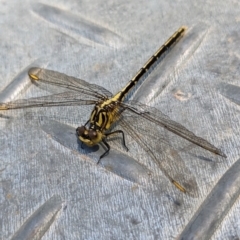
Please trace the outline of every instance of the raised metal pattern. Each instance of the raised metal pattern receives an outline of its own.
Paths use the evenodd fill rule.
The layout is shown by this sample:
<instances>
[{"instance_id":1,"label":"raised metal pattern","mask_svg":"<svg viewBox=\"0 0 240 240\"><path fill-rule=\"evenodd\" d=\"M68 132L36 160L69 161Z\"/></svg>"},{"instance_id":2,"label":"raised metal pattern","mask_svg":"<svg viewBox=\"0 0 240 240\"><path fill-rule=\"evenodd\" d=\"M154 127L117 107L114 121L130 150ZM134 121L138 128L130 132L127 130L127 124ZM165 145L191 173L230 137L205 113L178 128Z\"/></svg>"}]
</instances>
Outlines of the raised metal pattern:
<instances>
[{"instance_id":1,"label":"raised metal pattern","mask_svg":"<svg viewBox=\"0 0 240 240\"><path fill-rule=\"evenodd\" d=\"M132 170L135 181L128 180L95 164L99 152L88 155L84 152L72 151L70 137L60 142L56 135L54 122L48 129L32 127L32 123L37 115L63 122L76 128L78 123L86 121L89 116L89 108L80 109L75 106L66 111L61 108L54 108L48 113L40 109L31 115L25 109L16 120L5 114L1 113L0 124L0 208L1 212L0 239L10 239L30 216L53 195L57 194L66 202L67 208L60 213L41 239L173 239L179 236L190 220L226 171L238 160L240 155L239 142L239 104L237 92L239 85L239 43L240 39L239 10L239 1L220 1L216 4L210 1L196 3L192 1L153 1L149 2L130 1L110 2L92 0L63 2L48 0L41 9L35 1L1 1L0 15L1 59L0 84L1 93L9 100L18 98L41 96L47 92L37 91L29 81L25 69L35 66L52 69L78 78L82 78L115 92L121 88L132 76L133 71L143 65L145 61L174 30L182 24L189 26L188 34L182 40L146 78L141 89L137 93L135 100L154 106L178 122L188 127L198 135L223 148L228 157L226 162L213 162L209 154L186 154L193 146L186 144L180 151L187 166L195 176L200 190L199 197L194 199L177 192L139 148L130 142L132 151L126 153L119 142L118 155L112 154L110 159L103 159L102 165L108 162L109 169L117 163L122 152L152 171L148 178L144 171L138 175ZM211 239L239 239L239 200L236 201L221 218L214 214L208 217L214 220L217 227ZM18 81L13 82L14 87L6 94L3 89L19 77L26 81L28 85ZM204 222L199 222L198 229L204 229ZM129 165L124 160L122 170ZM240 185L234 185L237 191ZM98 27L95 32L93 25ZM63 132L60 139L64 139ZM222 208L217 212L221 214Z\"/></svg>"}]
</instances>

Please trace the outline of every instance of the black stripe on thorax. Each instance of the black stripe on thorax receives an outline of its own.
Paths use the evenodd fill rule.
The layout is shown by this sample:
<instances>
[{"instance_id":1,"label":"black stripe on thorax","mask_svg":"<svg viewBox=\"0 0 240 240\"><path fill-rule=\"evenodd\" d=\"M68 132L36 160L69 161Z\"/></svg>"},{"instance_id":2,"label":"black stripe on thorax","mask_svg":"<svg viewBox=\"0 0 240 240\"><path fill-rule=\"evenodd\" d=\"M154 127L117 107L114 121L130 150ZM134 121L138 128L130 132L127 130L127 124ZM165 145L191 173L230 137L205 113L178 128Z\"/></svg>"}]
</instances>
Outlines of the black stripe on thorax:
<instances>
[{"instance_id":1,"label":"black stripe on thorax","mask_svg":"<svg viewBox=\"0 0 240 240\"><path fill-rule=\"evenodd\" d=\"M90 128L95 129L104 129L106 125L108 122L109 118L107 112L104 108L100 108L99 106L95 106L95 108L92 113L91 116Z\"/></svg>"}]
</instances>

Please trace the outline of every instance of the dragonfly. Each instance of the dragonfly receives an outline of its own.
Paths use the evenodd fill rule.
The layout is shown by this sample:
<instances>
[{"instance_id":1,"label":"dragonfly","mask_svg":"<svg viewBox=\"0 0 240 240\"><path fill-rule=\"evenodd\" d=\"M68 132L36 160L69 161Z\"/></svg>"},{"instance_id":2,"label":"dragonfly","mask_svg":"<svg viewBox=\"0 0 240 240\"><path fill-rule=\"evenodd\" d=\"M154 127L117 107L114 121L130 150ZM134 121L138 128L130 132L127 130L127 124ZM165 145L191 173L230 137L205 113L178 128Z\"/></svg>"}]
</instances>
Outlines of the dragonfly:
<instances>
[{"instance_id":1,"label":"dragonfly","mask_svg":"<svg viewBox=\"0 0 240 240\"><path fill-rule=\"evenodd\" d=\"M54 71L40 68L31 68L28 72L30 79L39 86L53 86L63 90L59 93L26 99L20 99L5 103L0 103L0 110L18 109L44 107L94 105L93 109L87 122L76 129L76 134L80 141L84 144L91 147L100 143L105 146L105 152L99 157L98 164L102 158L108 154L111 148L108 140L110 135L120 134L124 148L128 149L125 139L125 134L130 135L157 164L163 173L177 189L184 193L188 193L188 185L181 182L185 182L173 172L178 170L176 169L184 168L184 163L180 159L177 153L164 138L160 137L162 130L167 130L196 145L217 155L227 157L222 151L206 140L196 135L185 127L171 119L159 110L155 108L136 101L127 99L128 94L133 88L157 61L169 51L185 34L186 27L180 27L148 60L144 65L122 90L113 95L110 91L98 85L87 82L83 80ZM117 122L121 128L114 131L113 127ZM174 157L169 156L175 156L178 160L174 162Z\"/></svg>"}]
</instances>

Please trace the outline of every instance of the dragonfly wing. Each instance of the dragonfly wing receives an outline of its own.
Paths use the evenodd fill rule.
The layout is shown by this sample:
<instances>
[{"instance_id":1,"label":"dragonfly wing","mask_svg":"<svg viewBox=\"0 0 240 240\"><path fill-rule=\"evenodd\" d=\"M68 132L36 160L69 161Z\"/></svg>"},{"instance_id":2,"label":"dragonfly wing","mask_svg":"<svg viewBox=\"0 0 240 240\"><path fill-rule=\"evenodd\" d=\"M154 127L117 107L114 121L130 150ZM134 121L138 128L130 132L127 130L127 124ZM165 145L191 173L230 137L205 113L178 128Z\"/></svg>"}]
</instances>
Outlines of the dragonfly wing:
<instances>
[{"instance_id":1,"label":"dragonfly wing","mask_svg":"<svg viewBox=\"0 0 240 240\"><path fill-rule=\"evenodd\" d=\"M113 94L104 88L95 84L92 84L80 79L55 71L46 69L38 68L31 68L28 73L30 78L34 84L49 91L58 89L58 90L62 89L70 91L76 91L78 92L83 89L88 92L88 94L102 99L111 97L112 95Z\"/></svg>"},{"instance_id":2,"label":"dragonfly wing","mask_svg":"<svg viewBox=\"0 0 240 240\"><path fill-rule=\"evenodd\" d=\"M197 136L192 132L180 124L172 120L166 115L164 114L159 110L153 107L151 107L135 101L130 101L127 103L122 103L122 106L125 110L127 112L129 111L148 120L153 123L164 128L173 133L191 142L207 150L223 157L227 156L219 149L210 143L206 140L202 138Z\"/></svg>"},{"instance_id":3,"label":"dragonfly wing","mask_svg":"<svg viewBox=\"0 0 240 240\"><path fill-rule=\"evenodd\" d=\"M183 160L175 149L171 146L169 142L162 138L163 131L160 127L152 128L151 124L146 125L146 120L140 117L131 116L123 117L120 121L121 125L125 131L127 133L137 142L158 166L166 177L181 191L193 197L198 197L198 189L196 181L190 170L186 166Z\"/></svg>"},{"instance_id":4,"label":"dragonfly wing","mask_svg":"<svg viewBox=\"0 0 240 240\"><path fill-rule=\"evenodd\" d=\"M0 103L0 110L15 109L27 108L42 107L64 106L72 106L89 105L96 104L96 103L98 99L97 98L93 99L93 96L89 96L87 91L87 94L83 89L76 92L69 91L67 92L63 92L58 94L54 94L46 96L33 98L25 99L21 99L5 103Z\"/></svg>"}]
</instances>

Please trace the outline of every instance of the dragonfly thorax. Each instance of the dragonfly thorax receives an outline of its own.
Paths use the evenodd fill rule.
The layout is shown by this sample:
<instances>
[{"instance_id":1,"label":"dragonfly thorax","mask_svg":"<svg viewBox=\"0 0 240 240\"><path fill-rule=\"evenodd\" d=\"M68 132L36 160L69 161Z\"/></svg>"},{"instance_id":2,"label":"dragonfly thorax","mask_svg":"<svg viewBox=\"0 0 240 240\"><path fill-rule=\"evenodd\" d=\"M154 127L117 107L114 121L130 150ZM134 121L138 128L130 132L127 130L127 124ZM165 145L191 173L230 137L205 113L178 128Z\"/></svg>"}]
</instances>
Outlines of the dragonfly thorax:
<instances>
[{"instance_id":1,"label":"dragonfly thorax","mask_svg":"<svg viewBox=\"0 0 240 240\"><path fill-rule=\"evenodd\" d=\"M105 136L104 132L110 128L113 122L117 120L116 116L117 108L113 108L113 103L109 101L108 105L106 102L102 102L96 105L91 114L90 118L88 122L89 124L89 128L85 126L80 126L82 127L77 128L77 134L80 140L88 146L93 146L97 144L102 141L102 140Z\"/></svg>"}]
</instances>

